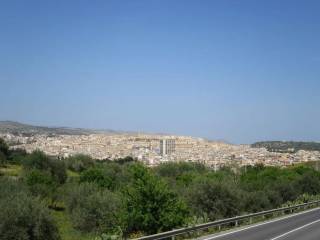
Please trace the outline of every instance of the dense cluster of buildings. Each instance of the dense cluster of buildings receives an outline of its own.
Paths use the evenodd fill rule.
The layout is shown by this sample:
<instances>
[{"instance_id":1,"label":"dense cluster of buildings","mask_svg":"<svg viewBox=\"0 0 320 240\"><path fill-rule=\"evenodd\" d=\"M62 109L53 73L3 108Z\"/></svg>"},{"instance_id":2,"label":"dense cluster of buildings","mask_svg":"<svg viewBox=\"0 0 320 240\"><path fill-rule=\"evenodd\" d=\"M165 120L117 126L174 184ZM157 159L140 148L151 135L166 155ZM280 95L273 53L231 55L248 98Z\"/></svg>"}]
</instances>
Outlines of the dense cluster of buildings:
<instances>
[{"instance_id":1,"label":"dense cluster of buildings","mask_svg":"<svg viewBox=\"0 0 320 240\"><path fill-rule=\"evenodd\" d=\"M235 165L239 166L246 165L254 165L260 163L267 165L278 166L290 165L296 163L320 160L320 152L316 151L299 151L295 153L282 153L270 152L263 148L254 148L249 145L235 145L219 142L209 141L201 138L197 138L181 136L171 136L144 134L116 134L112 135L102 134L76 135L41 135L39 134L31 136L14 135L9 133L0 135L10 143L13 148L22 148L29 152L39 149L50 155L65 157L77 154L85 154L97 159L116 159L131 156L149 165L156 165L163 162L176 161L200 162L205 164L214 168L218 168L225 165Z\"/></svg>"}]
</instances>

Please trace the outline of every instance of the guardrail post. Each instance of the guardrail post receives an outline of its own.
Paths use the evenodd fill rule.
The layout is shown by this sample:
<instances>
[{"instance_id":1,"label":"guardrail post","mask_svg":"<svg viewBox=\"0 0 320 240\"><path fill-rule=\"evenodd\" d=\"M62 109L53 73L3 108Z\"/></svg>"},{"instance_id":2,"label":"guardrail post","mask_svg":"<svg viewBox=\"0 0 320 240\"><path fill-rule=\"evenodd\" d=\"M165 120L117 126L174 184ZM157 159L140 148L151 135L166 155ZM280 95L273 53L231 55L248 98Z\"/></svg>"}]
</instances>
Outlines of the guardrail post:
<instances>
[{"instance_id":1,"label":"guardrail post","mask_svg":"<svg viewBox=\"0 0 320 240\"><path fill-rule=\"evenodd\" d=\"M249 219L249 224L253 224L252 223L253 220L251 216Z\"/></svg>"},{"instance_id":2,"label":"guardrail post","mask_svg":"<svg viewBox=\"0 0 320 240\"><path fill-rule=\"evenodd\" d=\"M175 240L175 236L173 236L172 235L171 240Z\"/></svg>"},{"instance_id":3,"label":"guardrail post","mask_svg":"<svg viewBox=\"0 0 320 240\"><path fill-rule=\"evenodd\" d=\"M237 228L238 224L238 221L235 221L235 225Z\"/></svg>"}]
</instances>

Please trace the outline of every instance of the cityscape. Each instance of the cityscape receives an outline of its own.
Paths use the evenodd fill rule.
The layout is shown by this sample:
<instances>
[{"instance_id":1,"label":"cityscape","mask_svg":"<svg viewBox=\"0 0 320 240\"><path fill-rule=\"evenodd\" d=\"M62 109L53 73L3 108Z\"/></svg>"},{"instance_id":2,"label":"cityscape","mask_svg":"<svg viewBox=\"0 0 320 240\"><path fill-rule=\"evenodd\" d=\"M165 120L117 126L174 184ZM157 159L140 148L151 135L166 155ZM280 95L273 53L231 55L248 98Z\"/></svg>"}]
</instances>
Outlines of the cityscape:
<instances>
[{"instance_id":1,"label":"cityscape","mask_svg":"<svg viewBox=\"0 0 320 240\"><path fill-rule=\"evenodd\" d=\"M45 135L37 134L30 136L17 135L10 133L1 133L0 137L2 137L10 143L12 148L24 149L29 153L39 149L49 155L65 158L74 155L81 154L87 155L95 159L108 159L112 160L129 156L149 166L155 166L167 162L192 162L201 163L218 170L223 166L241 166L262 164L268 166L286 166L298 163L314 161L320 161L320 152L300 150L296 152L273 152L261 147L253 147L250 145L238 145L187 136L163 135L123 133L121 134L105 134L59 135L49 134Z\"/></svg>"},{"instance_id":2,"label":"cityscape","mask_svg":"<svg viewBox=\"0 0 320 240\"><path fill-rule=\"evenodd\" d=\"M88 1L0 0L0 240L290 240L320 240L320 0L94 0Z\"/></svg>"}]
</instances>

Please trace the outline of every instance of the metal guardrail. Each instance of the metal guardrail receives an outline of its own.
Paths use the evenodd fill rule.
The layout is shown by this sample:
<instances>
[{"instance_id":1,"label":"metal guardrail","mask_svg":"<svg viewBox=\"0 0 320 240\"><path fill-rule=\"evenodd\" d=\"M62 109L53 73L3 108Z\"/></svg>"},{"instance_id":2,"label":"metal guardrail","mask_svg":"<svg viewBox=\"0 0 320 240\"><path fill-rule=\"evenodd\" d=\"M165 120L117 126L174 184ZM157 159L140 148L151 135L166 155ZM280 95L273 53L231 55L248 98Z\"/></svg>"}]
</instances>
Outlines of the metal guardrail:
<instances>
[{"instance_id":1,"label":"metal guardrail","mask_svg":"<svg viewBox=\"0 0 320 240\"><path fill-rule=\"evenodd\" d=\"M305 207L309 207L314 205L314 207L319 206L320 202L320 200L316 201L301 204L293 206L274 209L256 213L224 219L211 222L203 224L177 229L166 232L155 234L134 239L137 240L155 240L167 238L172 237L192 232L199 230L207 229L211 227L217 227L227 224L231 223L235 223L235 226L237 226L239 221L247 219L249 219L250 223L252 223L252 218L254 217L263 216L274 213L281 212L285 213L287 211L291 211L291 212L295 209L299 209Z\"/></svg>"}]
</instances>

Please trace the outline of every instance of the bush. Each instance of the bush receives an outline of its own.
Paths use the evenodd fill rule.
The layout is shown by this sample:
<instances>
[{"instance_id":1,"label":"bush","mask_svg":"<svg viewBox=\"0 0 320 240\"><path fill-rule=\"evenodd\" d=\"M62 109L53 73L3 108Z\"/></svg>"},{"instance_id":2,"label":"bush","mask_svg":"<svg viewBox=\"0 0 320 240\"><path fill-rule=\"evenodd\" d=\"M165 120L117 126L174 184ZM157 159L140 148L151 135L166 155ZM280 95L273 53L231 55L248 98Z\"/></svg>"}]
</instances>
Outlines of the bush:
<instances>
[{"instance_id":1,"label":"bush","mask_svg":"<svg viewBox=\"0 0 320 240\"><path fill-rule=\"evenodd\" d=\"M99 189L96 185L88 183L84 183L79 185L70 185L66 192L66 197L65 201L67 208L72 220L74 227L84 232L89 232L104 233L112 231L117 230L117 226L121 226L121 201L117 195L107 190L103 190Z\"/></svg>"},{"instance_id":2,"label":"bush","mask_svg":"<svg viewBox=\"0 0 320 240\"><path fill-rule=\"evenodd\" d=\"M33 169L35 170L30 170L26 175L25 177L27 185L32 186L39 184L50 185L54 184L52 178L50 174L44 171L39 171L41 170Z\"/></svg>"},{"instance_id":3,"label":"bush","mask_svg":"<svg viewBox=\"0 0 320 240\"><path fill-rule=\"evenodd\" d=\"M112 179L106 174L105 173L103 169L101 168L93 167L95 168L91 168L82 172L80 176L80 182L96 183L98 186L103 187L110 189L112 186Z\"/></svg>"},{"instance_id":4,"label":"bush","mask_svg":"<svg viewBox=\"0 0 320 240\"><path fill-rule=\"evenodd\" d=\"M49 172L54 180L58 183L61 184L65 183L67 176L65 164L61 161L57 159L48 157L45 153L42 152L37 150L28 155L27 156L24 160L23 163L25 170L29 171L33 169Z\"/></svg>"},{"instance_id":5,"label":"bush","mask_svg":"<svg viewBox=\"0 0 320 240\"><path fill-rule=\"evenodd\" d=\"M272 207L272 206L268 197L265 193L266 192L259 191L255 191L257 192L248 192L243 196L243 200L244 208L247 212L251 213L258 212L268 209L271 209Z\"/></svg>"},{"instance_id":6,"label":"bush","mask_svg":"<svg viewBox=\"0 0 320 240\"><path fill-rule=\"evenodd\" d=\"M102 163L81 172L80 177L80 182L89 182L97 184L99 187L108 188L108 189L113 191L121 189L123 186L127 184L129 179L127 171L127 165L120 165L116 163L111 162L109 163Z\"/></svg>"},{"instance_id":7,"label":"bush","mask_svg":"<svg viewBox=\"0 0 320 240\"><path fill-rule=\"evenodd\" d=\"M217 219L235 216L240 213L241 207L239 204L240 201L239 196L240 196L236 189L230 187L230 183L228 184L216 182L215 180L209 179L202 179L193 184L188 197L188 201L195 214L199 217L207 217L212 221Z\"/></svg>"},{"instance_id":8,"label":"bush","mask_svg":"<svg viewBox=\"0 0 320 240\"><path fill-rule=\"evenodd\" d=\"M50 165L49 161L50 161L48 156L43 152L38 150L34 151L25 158L22 164L23 164L24 168L29 169L34 169L45 170L49 169Z\"/></svg>"},{"instance_id":9,"label":"bush","mask_svg":"<svg viewBox=\"0 0 320 240\"><path fill-rule=\"evenodd\" d=\"M27 155L26 151L23 149L12 149L14 150L10 150L9 156L8 158L8 162L16 164L21 164L23 160Z\"/></svg>"},{"instance_id":10,"label":"bush","mask_svg":"<svg viewBox=\"0 0 320 240\"><path fill-rule=\"evenodd\" d=\"M81 172L93 166L95 162L90 156L85 155L81 154L76 154L78 155L71 156L67 158L64 159L65 162L68 169L77 172Z\"/></svg>"},{"instance_id":11,"label":"bush","mask_svg":"<svg viewBox=\"0 0 320 240\"><path fill-rule=\"evenodd\" d=\"M114 162L115 162L122 165L125 164L130 163L138 161L130 156L128 156L124 158L119 158L114 160Z\"/></svg>"},{"instance_id":12,"label":"bush","mask_svg":"<svg viewBox=\"0 0 320 240\"><path fill-rule=\"evenodd\" d=\"M125 218L126 222L126 233L141 231L150 234L170 230L175 227L182 226L185 222L188 215L187 207L183 201L179 199L176 194L169 190L168 186L158 177L150 173L150 170L139 164L133 164L129 169L132 175L132 183L127 188L125 192L126 214Z\"/></svg>"},{"instance_id":13,"label":"bush","mask_svg":"<svg viewBox=\"0 0 320 240\"><path fill-rule=\"evenodd\" d=\"M4 153L0 151L0 166L4 166L7 162L7 161L6 157Z\"/></svg>"},{"instance_id":14,"label":"bush","mask_svg":"<svg viewBox=\"0 0 320 240\"><path fill-rule=\"evenodd\" d=\"M30 192L35 196L39 197L43 200L49 200L51 203L51 197L56 188L56 184L53 179L50 173L43 171L35 169L26 172L24 178L25 182L29 188Z\"/></svg>"},{"instance_id":15,"label":"bush","mask_svg":"<svg viewBox=\"0 0 320 240\"><path fill-rule=\"evenodd\" d=\"M45 239L50 240L59 240L60 238L58 230L47 209L40 202L29 195L26 189L17 182L13 182L12 180L0 179L0 191L1 195L0 202L0 239L13 240L30 240L28 239L37 240L41 240Z\"/></svg>"},{"instance_id":16,"label":"bush","mask_svg":"<svg viewBox=\"0 0 320 240\"><path fill-rule=\"evenodd\" d=\"M6 156L8 156L9 150L9 148L7 144L4 140L5 139L0 138L0 152L1 152Z\"/></svg>"},{"instance_id":17,"label":"bush","mask_svg":"<svg viewBox=\"0 0 320 240\"><path fill-rule=\"evenodd\" d=\"M304 193L312 195L316 195L320 193L320 180L319 173L311 171L304 173L298 181L297 184L300 189L301 192Z\"/></svg>"},{"instance_id":18,"label":"bush","mask_svg":"<svg viewBox=\"0 0 320 240\"><path fill-rule=\"evenodd\" d=\"M169 163L164 163L160 165L155 169L157 174L162 177L168 177L176 179L180 176L184 174L193 173L200 174L204 173L209 170L202 164L196 163L185 163L187 162L175 163L171 162Z\"/></svg>"}]
</instances>

